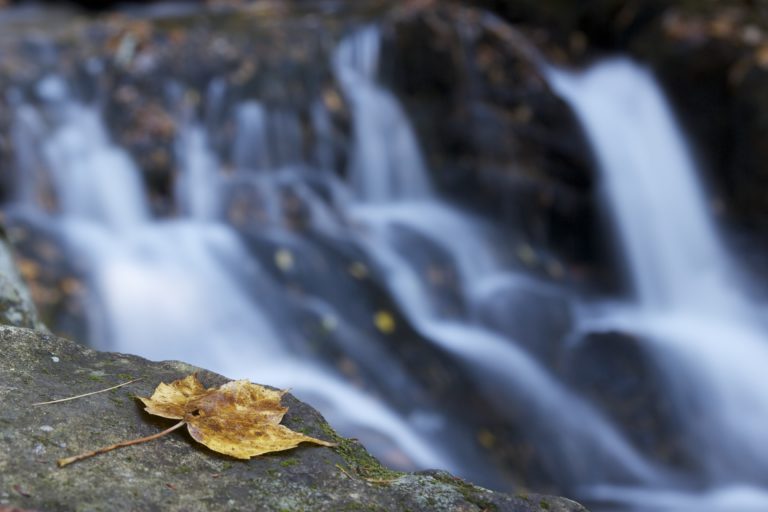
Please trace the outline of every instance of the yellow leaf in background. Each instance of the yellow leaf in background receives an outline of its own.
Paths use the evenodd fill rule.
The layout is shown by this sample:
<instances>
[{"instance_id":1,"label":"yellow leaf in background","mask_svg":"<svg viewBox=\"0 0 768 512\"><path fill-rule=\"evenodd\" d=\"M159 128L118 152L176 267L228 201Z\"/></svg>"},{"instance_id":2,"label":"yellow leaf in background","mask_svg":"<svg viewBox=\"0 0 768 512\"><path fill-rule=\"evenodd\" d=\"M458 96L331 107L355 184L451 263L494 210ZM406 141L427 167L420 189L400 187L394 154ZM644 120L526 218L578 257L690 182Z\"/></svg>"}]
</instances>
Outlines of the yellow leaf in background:
<instances>
[{"instance_id":1,"label":"yellow leaf in background","mask_svg":"<svg viewBox=\"0 0 768 512\"><path fill-rule=\"evenodd\" d=\"M364 279L369 276L369 271L366 265L360 262L354 262L348 267L348 271L355 279Z\"/></svg>"},{"instance_id":2,"label":"yellow leaf in background","mask_svg":"<svg viewBox=\"0 0 768 512\"><path fill-rule=\"evenodd\" d=\"M378 330L385 334L390 334L394 332L396 328L396 323L394 318L390 312L381 310L383 311L377 311L374 317L374 324Z\"/></svg>"},{"instance_id":3,"label":"yellow leaf in background","mask_svg":"<svg viewBox=\"0 0 768 512\"><path fill-rule=\"evenodd\" d=\"M768 68L768 44L765 44L761 46L756 50L756 61L758 65L762 70Z\"/></svg>"},{"instance_id":4,"label":"yellow leaf in background","mask_svg":"<svg viewBox=\"0 0 768 512\"><path fill-rule=\"evenodd\" d=\"M274 258L275 264L282 272L287 272L293 269L294 265L294 257L292 253L286 249L282 248L275 251Z\"/></svg>"}]
</instances>

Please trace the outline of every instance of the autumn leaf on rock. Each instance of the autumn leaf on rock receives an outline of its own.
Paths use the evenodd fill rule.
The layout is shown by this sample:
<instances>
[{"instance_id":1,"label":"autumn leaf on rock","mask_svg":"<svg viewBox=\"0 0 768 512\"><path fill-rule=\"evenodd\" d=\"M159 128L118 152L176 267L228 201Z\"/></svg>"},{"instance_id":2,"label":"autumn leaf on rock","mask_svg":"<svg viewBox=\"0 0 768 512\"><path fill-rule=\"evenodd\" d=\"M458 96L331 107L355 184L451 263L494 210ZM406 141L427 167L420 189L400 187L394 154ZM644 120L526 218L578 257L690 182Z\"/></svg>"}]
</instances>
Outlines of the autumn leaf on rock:
<instances>
[{"instance_id":1,"label":"autumn leaf on rock","mask_svg":"<svg viewBox=\"0 0 768 512\"><path fill-rule=\"evenodd\" d=\"M192 438L213 450L240 459L246 459L266 453L292 449L304 441L325 446L335 446L335 444L295 432L280 424L288 408L281 405L281 400L286 391L271 390L244 380L233 381L216 388L206 388L198 381L196 373L168 384L160 383L150 398L138 397L145 405L145 409L149 414L182 421L167 430L149 437L126 442L77 456L59 460L61 466L116 448L156 439L186 424Z\"/></svg>"},{"instance_id":2,"label":"autumn leaf on rock","mask_svg":"<svg viewBox=\"0 0 768 512\"><path fill-rule=\"evenodd\" d=\"M138 398L145 404L147 413L173 419L179 419L185 422L192 437L212 450L246 460L256 455L295 448L300 442L309 442L326 446L334 446L334 444L294 432L279 424L289 408L281 406L281 399L285 392L268 389L245 380L232 381L218 388L205 389L194 374L170 384L160 383L151 398Z\"/></svg>"}]
</instances>

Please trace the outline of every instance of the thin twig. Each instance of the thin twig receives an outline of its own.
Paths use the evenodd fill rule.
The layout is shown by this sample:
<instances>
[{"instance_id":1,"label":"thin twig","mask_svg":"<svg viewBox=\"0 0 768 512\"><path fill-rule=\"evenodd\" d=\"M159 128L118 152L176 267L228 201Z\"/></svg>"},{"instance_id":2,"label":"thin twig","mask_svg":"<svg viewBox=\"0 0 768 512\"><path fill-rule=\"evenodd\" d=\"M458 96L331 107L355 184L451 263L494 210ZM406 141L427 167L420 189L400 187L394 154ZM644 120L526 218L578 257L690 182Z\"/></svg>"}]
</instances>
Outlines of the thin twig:
<instances>
[{"instance_id":1,"label":"thin twig","mask_svg":"<svg viewBox=\"0 0 768 512\"><path fill-rule=\"evenodd\" d=\"M386 485L391 483L399 479L401 477L397 477L395 478L386 479L370 478L363 478L366 482L374 484L381 484Z\"/></svg>"},{"instance_id":2,"label":"thin twig","mask_svg":"<svg viewBox=\"0 0 768 512\"><path fill-rule=\"evenodd\" d=\"M118 443L92 451L80 454L75 456L59 459L57 463L59 467L63 467L72 463L103 453L119 448L142 443L154 440L166 435L175 430L185 425L186 421L182 421L167 429L159 433L144 437L128 441Z\"/></svg>"},{"instance_id":3,"label":"thin twig","mask_svg":"<svg viewBox=\"0 0 768 512\"><path fill-rule=\"evenodd\" d=\"M336 464L336 467L345 475L349 478L352 479L354 479L346 469L339 464Z\"/></svg>"},{"instance_id":4,"label":"thin twig","mask_svg":"<svg viewBox=\"0 0 768 512\"><path fill-rule=\"evenodd\" d=\"M122 387L143 379L141 378L137 378L108 388L79 395L61 399L43 402L34 403L32 406L36 406L45 405L63 402L69 401L88 396L108 391Z\"/></svg>"}]
</instances>

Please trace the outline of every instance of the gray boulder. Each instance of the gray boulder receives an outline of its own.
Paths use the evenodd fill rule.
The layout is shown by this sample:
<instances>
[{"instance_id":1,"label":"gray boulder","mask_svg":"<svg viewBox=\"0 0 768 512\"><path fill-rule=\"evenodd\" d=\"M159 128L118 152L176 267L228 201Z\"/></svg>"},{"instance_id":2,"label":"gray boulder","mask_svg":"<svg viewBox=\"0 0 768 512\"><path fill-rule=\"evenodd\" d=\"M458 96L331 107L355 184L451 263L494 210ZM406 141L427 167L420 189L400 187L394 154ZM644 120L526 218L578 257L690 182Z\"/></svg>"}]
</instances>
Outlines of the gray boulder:
<instances>
[{"instance_id":1,"label":"gray boulder","mask_svg":"<svg viewBox=\"0 0 768 512\"><path fill-rule=\"evenodd\" d=\"M2 227L0 227L0 324L46 330L39 318L37 311L16 269L10 248L3 235Z\"/></svg>"},{"instance_id":2,"label":"gray boulder","mask_svg":"<svg viewBox=\"0 0 768 512\"><path fill-rule=\"evenodd\" d=\"M441 471L402 473L386 469L357 442L338 436L317 411L287 394L283 402L291 408L283 422L292 429L339 443L337 448L307 446L242 462L213 452L195 443L181 430L154 441L113 451L58 469L56 459L118 442L157 433L170 425L169 421L147 415L133 396L149 396L160 381L168 382L196 371L206 386L221 385L226 378L180 362L152 362L130 355L94 351L73 342L40 331L3 325L0 329L0 490L0 509L10 507L39 510L73 511L122 510L175 510L194 511L217 510L333 511L346 510L382 511L409 510L578 512L586 509L567 499L533 495L507 495L479 488ZM67 402L38 406L32 403L90 392L138 377L140 381L118 389Z\"/></svg>"}]
</instances>

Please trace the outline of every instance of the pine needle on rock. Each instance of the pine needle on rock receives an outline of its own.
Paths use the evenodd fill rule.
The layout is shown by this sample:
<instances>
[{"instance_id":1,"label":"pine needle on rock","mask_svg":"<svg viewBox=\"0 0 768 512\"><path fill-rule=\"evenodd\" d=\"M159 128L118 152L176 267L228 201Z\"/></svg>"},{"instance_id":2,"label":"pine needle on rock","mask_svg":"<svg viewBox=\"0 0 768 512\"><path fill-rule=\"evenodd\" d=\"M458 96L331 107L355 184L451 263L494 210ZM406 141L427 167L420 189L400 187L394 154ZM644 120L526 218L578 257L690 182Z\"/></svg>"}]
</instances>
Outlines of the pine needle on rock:
<instances>
[{"instance_id":1,"label":"pine needle on rock","mask_svg":"<svg viewBox=\"0 0 768 512\"><path fill-rule=\"evenodd\" d=\"M33 402L32 406L37 406L53 404L70 401L73 400L93 395L105 392L119 388L141 380L143 378L137 378L108 388L107 388L91 392L69 397L50 401L34 403Z\"/></svg>"}]
</instances>

